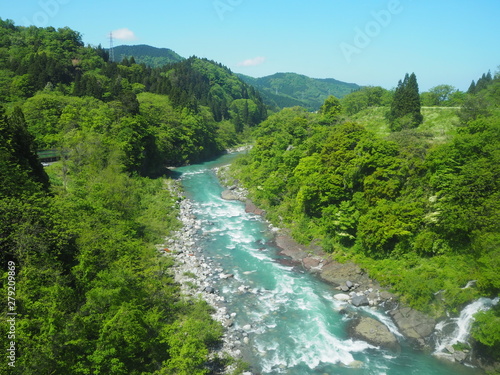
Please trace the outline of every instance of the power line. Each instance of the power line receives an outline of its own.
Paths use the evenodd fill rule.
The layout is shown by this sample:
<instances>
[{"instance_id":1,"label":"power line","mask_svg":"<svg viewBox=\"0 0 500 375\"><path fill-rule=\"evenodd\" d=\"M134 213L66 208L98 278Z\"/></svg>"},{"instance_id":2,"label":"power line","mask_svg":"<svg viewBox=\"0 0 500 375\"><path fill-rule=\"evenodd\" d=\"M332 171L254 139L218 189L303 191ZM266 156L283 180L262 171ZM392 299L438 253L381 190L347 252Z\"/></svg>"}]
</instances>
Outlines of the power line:
<instances>
[{"instance_id":1,"label":"power line","mask_svg":"<svg viewBox=\"0 0 500 375\"><path fill-rule=\"evenodd\" d=\"M112 32L110 32L109 37L110 46L109 51L109 60L110 62L114 62L115 57L114 56L113 37Z\"/></svg>"}]
</instances>

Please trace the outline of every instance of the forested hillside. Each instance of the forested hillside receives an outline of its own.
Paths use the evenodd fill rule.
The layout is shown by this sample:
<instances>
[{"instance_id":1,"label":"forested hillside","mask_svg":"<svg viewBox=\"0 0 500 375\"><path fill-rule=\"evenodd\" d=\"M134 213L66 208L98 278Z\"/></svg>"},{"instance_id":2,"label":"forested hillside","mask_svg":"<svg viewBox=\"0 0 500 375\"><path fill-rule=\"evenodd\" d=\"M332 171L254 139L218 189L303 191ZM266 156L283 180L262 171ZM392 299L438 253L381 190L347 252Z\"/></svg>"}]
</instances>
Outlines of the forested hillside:
<instances>
[{"instance_id":1,"label":"forested hillside","mask_svg":"<svg viewBox=\"0 0 500 375\"><path fill-rule=\"evenodd\" d=\"M360 88L357 84L344 82L333 79L316 79L294 73L277 73L273 75L259 78L255 78L243 75L239 75L244 81L260 90L264 99L268 105L274 108L280 108L297 106L301 106L311 111L317 111L328 96L333 95L340 98Z\"/></svg>"},{"instance_id":2,"label":"forested hillside","mask_svg":"<svg viewBox=\"0 0 500 375\"><path fill-rule=\"evenodd\" d=\"M11 359L0 362L0 372L16 374L204 374L218 359L208 360L209 349L216 345L222 333L220 325L211 320L209 307L202 301L185 299L171 276L172 261L158 254L156 247L170 231L177 229L178 197L172 191L174 182L163 177L167 166L180 165L214 156L240 141L249 128L267 116L258 94L219 64L194 58L158 70L126 60L121 64L109 62L106 50L84 46L80 34L67 28L59 29L15 26L11 21L0 20L0 255L2 262L3 313L11 321L1 320L3 348L10 348ZM37 158L37 149L55 149L62 160L44 169Z\"/></svg>"},{"instance_id":3,"label":"forested hillside","mask_svg":"<svg viewBox=\"0 0 500 375\"><path fill-rule=\"evenodd\" d=\"M480 296L497 296L500 290L500 166L500 75L498 74L479 90L460 96L463 104L454 114L445 109L446 117L454 116L456 120L443 127L433 119L417 119L420 108L416 78L408 75L400 84L400 90L392 93L380 88L365 88L340 100L329 97L317 115L298 107L286 109L271 116L255 130L256 142L250 153L233 166L236 175L249 190L252 197L267 213L267 217L277 226L291 228L293 236L302 243L316 242L339 260L351 259L361 264L371 276L393 288L411 306L436 316L456 312L466 303ZM500 350L500 321L499 306L479 316L473 334L484 350L497 357ZM362 120L380 109L381 115L368 131ZM366 117L353 118L364 111L370 111ZM423 114L430 114L443 109L436 107ZM470 280L475 280L474 287L464 288ZM391 113L391 108L397 108L397 113Z\"/></svg>"},{"instance_id":4,"label":"forested hillside","mask_svg":"<svg viewBox=\"0 0 500 375\"><path fill-rule=\"evenodd\" d=\"M179 62L185 59L168 48L158 48L146 45L135 45L131 46L125 45L114 47L115 62L122 62L124 59L131 60L132 57L137 64L144 64L150 67L156 68L157 67L161 67L165 65Z\"/></svg>"}]
</instances>

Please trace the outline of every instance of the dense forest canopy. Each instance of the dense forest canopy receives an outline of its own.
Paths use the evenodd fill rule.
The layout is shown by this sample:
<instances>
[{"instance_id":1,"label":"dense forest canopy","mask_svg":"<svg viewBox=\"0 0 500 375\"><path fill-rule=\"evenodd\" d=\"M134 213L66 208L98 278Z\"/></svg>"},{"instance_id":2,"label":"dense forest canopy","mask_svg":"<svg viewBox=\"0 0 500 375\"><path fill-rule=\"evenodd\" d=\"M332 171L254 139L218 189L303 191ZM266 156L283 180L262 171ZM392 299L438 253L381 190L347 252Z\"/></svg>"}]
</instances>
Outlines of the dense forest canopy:
<instances>
[{"instance_id":1,"label":"dense forest canopy","mask_svg":"<svg viewBox=\"0 0 500 375\"><path fill-rule=\"evenodd\" d=\"M85 46L79 33L68 28L20 27L0 18L0 258L14 269L2 267L3 296L8 296L9 272L14 272L16 283L16 369L1 361L0 371L21 374L206 374L210 363L209 350L222 336L222 328L210 319L210 310L204 302L185 299L172 279L170 258L160 257L154 245L177 227L178 196L173 193L175 183L164 177L167 167L200 161L217 155L225 149L255 137L254 149L234 166L241 181L275 224L289 228L300 242L318 242L338 260L351 259L360 263L372 276L388 284L412 306L438 316L448 311L454 312L476 297L498 295L500 288L499 264L500 182L500 75L484 74L465 94L445 84L419 94L415 75L407 75L394 91L376 87L358 87L341 99L331 96L322 100L317 113L296 106L270 115L258 91L219 63L194 57L160 67L152 67L129 58L111 63L107 50ZM478 315L473 333L478 343L495 358L500 352L500 307ZM41 168L36 149L56 149L62 159L46 168ZM463 288L469 280L477 280L475 288ZM8 332L8 323L2 319L2 331Z\"/></svg>"},{"instance_id":2,"label":"dense forest canopy","mask_svg":"<svg viewBox=\"0 0 500 375\"><path fill-rule=\"evenodd\" d=\"M128 140L123 139L123 147L129 150L146 149L152 155L135 155L130 167L143 174L159 173L140 163L153 158L160 169L166 165L176 165L199 160L212 156L239 142L245 131L267 117L267 111L257 90L243 82L228 69L221 65L211 61L194 57L159 68L154 68L126 59L121 63L110 62L108 52L100 47L94 48L84 46L80 34L67 28L57 30L53 28L19 27L8 21L1 21L0 36L0 103L18 103L22 108L29 129L34 136L39 149L64 148L71 129L89 127L101 133L112 131L114 126L120 123L116 131L128 134ZM164 110L168 112L159 123L151 123L148 111L142 111L139 98L141 93L168 95L168 104ZM167 143L182 148L182 156L174 156L163 147ZM199 134L193 138L189 134Z\"/></svg>"},{"instance_id":3,"label":"dense forest canopy","mask_svg":"<svg viewBox=\"0 0 500 375\"><path fill-rule=\"evenodd\" d=\"M317 79L294 73L277 73L270 76L255 78L239 74L244 81L260 90L262 96L266 103L273 108L280 108L297 106L301 106L311 111L317 111L328 96L333 95L340 98L360 88L357 84L352 83L348 83L333 79Z\"/></svg>"},{"instance_id":4,"label":"dense forest canopy","mask_svg":"<svg viewBox=\"0 0 500 375\"><path fill-rule=\"evenodd\" d=\"M163 177L167 166L183 164L212 157L243 139L250 129L266 117L267 112L257 92L241 81L226 68L211 61L194 58L162 68L151 68L127 59L120 63L110 62L107 50L85 46L79 33L69 29L21 27L0 19L0 251L3 295L8 296L9 277L15 279L15 333L15 367L2 360L0 372L18 374L204 374L225 360L208 357L210 348L217 344L222 334L222 327L210 318L211 309L203 302L183 297L172 276L170 258L160 256L154 244L162 243L164 236L177 228L178 198L172 181ZM44 169L37 157L37 149L56 149L62 159ZM9 323L3 319L1 325L4 332L9 332ZM4 315L9 311L6 300L3 305Z\"/></svg>"},{"instance_id":5,"label":"dense forest canopy","mask_svg":"<svg viewBox=\"0 0 500 375\"><path fill-rule=\"evenodd\" d=\"M249 190L252 198L267 212L267 217L277 226L291 228L293 236L302 243L317 243L339 260L351 259L361 264L374 278L391 286L411 306L439 317L447 311L456 312L466 303L480 296L497 296L500 290L500 185L500 72L479 90L473 93L458 95L455 90L439 86L430 93L448 92L437 101L443 108L422 110L429 117L423 120L416 77L407 74L394 93L374 86L362 88L339 100L332 97L326 100L318 114L310 113L299 107L285 109L271 116L255 129L255 146L248 155L240 159L233 167L235 174ZM491 327L500 323L500 307L479 316L473 334L484 350L497 356L500 351L500 333ZM463 288L469 280L477 280L475 288ZM445 108L453 97L459 108ZM365 121L375 123L365 127ZM436 112L440 120L435 122Z\"/></svg>"},{"instance_id":6,"label":"dense forest canopy","mask_svg":"<svg viewBox=\"0 0 500 375\"><path fill-rule=\"evenodd\" d=\"M153 68L161 67L165 65L175 63L184 60L183 58L173 51L167 48L157 48L146 45L136 45L132 46L124 45L113 47L113 52L116 62L121 62L126 59L130 61L133 58L136 63L140 64L144 64Z\"/></svg>"}]
</instances>

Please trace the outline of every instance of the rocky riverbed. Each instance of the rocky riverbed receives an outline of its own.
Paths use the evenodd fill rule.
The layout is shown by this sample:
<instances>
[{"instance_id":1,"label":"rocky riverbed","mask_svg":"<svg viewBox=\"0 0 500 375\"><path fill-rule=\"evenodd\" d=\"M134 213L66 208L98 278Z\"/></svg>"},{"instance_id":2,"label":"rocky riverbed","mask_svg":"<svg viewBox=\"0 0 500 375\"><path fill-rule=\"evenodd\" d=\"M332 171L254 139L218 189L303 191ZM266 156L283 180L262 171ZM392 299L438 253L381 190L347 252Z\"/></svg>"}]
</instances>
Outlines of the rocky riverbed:
<instances>
[{"instance_id":1,"label":"rocky riverbed","mask_svg":"<svg viewBox=\"0 0 500 375\"><path fill-rule=\"evenodd\" d=\"M397 296L387 291L371 278L356 264L335 262L317 246L302 246L292 239L286 231L273 227L269 224L272 231L276 233L274 242L281 250L281 255L287 256L288 265L296 265L298 269L307 270L332 285L332 294L336 300L345 301L347 314L359 308L375 312L378 307L383 309L389 314L384 316L381 324L379 315L373 313L378 319L366 318L349 319L350 323L349 331L351 335L377 346L398 351L398 335L404 336L418 348L432 349L432 343L430 339L436 324L434 320L399 303ZM217 260L210 257L198 246L196 240L200 235L201 224L194 214L193 204L184 198L180 203L180 219L184 227L168 239L161 249L176 259L175 279L181 286L184 295L204 298L214 309L213 318L221 323L226 328L221 347L215 350L212 355L222 357L227 354L235 358L241 358L243 353L249 349L248 343L253 339L247 334L254 327L246 327L244 323L235 324L236 313L227 310L225 298L217 292L224 284L231 281L233 277L232 270L225 270ZM221 196L228 200L239 200L245 203L246 212L262 216L265 221L265 212L254 205L247 197L248 192L238 186L238 181L222 179L222 183L227 187ZM243 293L254 293L250 288L240 291Z\"/></svg>"},{"instance_id":2,"label":"rocky riverbed","mask_svg":"<svg viewBox=\"0 0 500 375\"><path fill-rule=\"evenodd\" d=\"M202 248L197 247L195 237L200 228L200 223L194 214L192 203L187 199L181 199L179 219L182 223L182 229L172 234L166 241L166 247L160 247L160 251L164 252L166 256L170 256L175 259L174 274L175 281L180 285L182 294L188 296L205 300L215 310L211 317L222 324L225 330L220 347L212 351L211 356L222 358L229 356L235 359L240 359L242 354L242 346L249 342L244 327L240 330L234 326L233 320L237 314L227 311L224 297L218 294L218 284L221 280L233 277L231 273L226 273L217 262L204 254ZM234 370L233 366L229 366L224 373L230 373ZM252 375L252 372L244 372L243 375Z\"/></svg>"},{"instance_id":3,"label":"rocky riverbed","mask_svg":"<svg viewBox=\"0 0 500 375\"><path fill-rule=\"evenodd\" d=\"M289 257L291 261L316 274L338 291L334 296L337 300L344 301L356 307L367 306L383 308L391 317L400 333L408 339L416 348L430 350L432 345L431 338L437 322L432 318L420 312L400 304L396 295L381 287L379 283L372 279L357 265L351 262L341 263L335 261L318 246L305 246L298 243L291 237L287 231L273 228L276 233L275 243L281 250L281 254ZM248 193L244 188L240 187L238 181L228 176L227 167L223 167L216 170L222 184L228 188L221 194L223 199L244 201L247 212L260 215L265 217L265 212L256 206L248 197ZM377 341L382 346L392 348L397 340L395 335L390 331L386 333L387 339L382 341L376 339L377 332L381 332L380 323L373 319L364 319L361 324L356 319L351 322L350 332L355 336L372 343Z\"/></svg>"}]
</instances>

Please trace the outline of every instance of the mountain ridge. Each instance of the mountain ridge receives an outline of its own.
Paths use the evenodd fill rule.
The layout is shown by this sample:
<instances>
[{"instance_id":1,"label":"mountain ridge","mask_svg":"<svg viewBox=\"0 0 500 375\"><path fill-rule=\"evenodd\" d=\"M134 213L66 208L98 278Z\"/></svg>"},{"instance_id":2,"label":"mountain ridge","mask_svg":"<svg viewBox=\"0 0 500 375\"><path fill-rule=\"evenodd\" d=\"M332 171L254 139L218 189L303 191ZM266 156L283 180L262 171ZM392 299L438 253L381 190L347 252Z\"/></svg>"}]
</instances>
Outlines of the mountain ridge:
<instances>
[{"instance_id":1,"label":"mountain ridge","mask_svg":"<svg viewBox=\"0 0 500 375\"><path fill-rule=\"evenodd\" d=\"M301 106L313 111L318 110L328 96L332 95L341 98L353 91L357 90L362 87L355 83L350 83L331 78L314 78L301 74L293 72L278 72L270 75L257 78L239 73L234 73L246 83L251 85L259 90L266 104L271 108L280 109L286 107ZM158 48L142 44L129 46L123 45L114 48L115 61L119 62L125 58L129 59L132 55L137 63L143 63L152 67L158 67L172 63L183 61L186 59L169 48Z\"/></svg>"},{"instance_id":2,"label":"mountain ridge","mask_svg":"<svg viewBox=\"0 0 500 375\"><path fill-rule=\"evenodd\" d=\"M113 49L115 57L115 62L120 62L125 58L129 59L132 55L137 63L143 63L151 67L158 67L169 64L183 61L185 58L179 55L174 51L168 48L159 48L144 44L138 45L122 45L114 47Z\"/></svg>"},{"instance_id":3,"label":"mountain ridge","mask_svg":"<svg viewBox=\"0 0 500 375\"><path fill-rule=\"evenodd\" d=\"M332 78L313 78L300 74L292 72L279 72L272 75L256 78L241 74L237 74L241 79L257 88L261 93L268 105L274 106L280 108L299 105L311 110L318 110L328 96L332 95L341 98L353 91L357 90L362 87L354 83L348 83Z\"/></svg>"}]
</instances>

